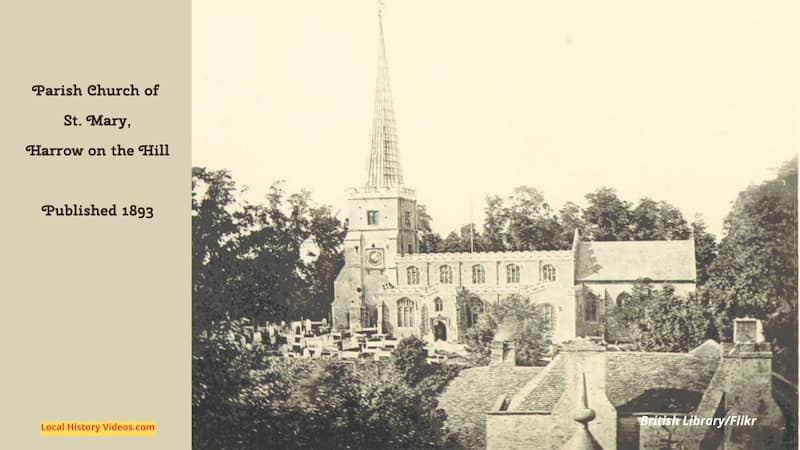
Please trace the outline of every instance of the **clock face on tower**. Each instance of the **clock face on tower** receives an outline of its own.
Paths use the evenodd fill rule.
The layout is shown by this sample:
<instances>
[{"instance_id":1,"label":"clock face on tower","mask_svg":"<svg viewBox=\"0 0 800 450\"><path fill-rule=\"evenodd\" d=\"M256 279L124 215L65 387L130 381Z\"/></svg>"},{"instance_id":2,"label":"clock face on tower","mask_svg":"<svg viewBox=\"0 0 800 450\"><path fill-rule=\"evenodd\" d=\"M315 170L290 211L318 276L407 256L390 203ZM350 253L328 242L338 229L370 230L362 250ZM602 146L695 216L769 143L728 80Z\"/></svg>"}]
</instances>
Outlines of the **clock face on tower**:
<instances>
[{"instance_id":1,"label":"clock face on tower","mask_svg":"<svg viewBox=\"0 0 800 450\"><path fill-rule=\"evenodd\" d=\"M369 249L367 255L367 262L370 267L375 268L381 267L383 263L383 255L381 251L377 249Z\"/></svg>"}]
</instances>

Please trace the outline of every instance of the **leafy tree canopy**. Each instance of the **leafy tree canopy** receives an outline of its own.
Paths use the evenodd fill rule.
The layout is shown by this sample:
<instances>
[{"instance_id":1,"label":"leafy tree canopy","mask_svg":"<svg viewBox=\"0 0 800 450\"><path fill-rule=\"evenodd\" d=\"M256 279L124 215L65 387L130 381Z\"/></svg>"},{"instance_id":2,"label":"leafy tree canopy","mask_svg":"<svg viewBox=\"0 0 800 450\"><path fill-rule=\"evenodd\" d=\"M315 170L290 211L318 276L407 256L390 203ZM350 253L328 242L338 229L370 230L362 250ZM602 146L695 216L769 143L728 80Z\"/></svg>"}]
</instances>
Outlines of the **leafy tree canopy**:
<instances>
[{"instance_id":1,"label":"leafy tree canopy","mask_svg":"<svg viewBox=\"0 0 800 450\"><path fill-rule=\"evenodd\" d=\"M483 225L464 225L443 238L430 230L430 216L424 206L418 209L418 216L422 218L420 236L423 250L427 252L467 252L474 246L475 251L513 251L569 249L572 244L574 233L577 229L584 240L667 240L688 239L696 225L686 221L679 209L667 202L643 197L636 205L621 199L613 189L604 186L585 196L587 206L583 208L574 202L567 202L557 211L553 210L542 192L530 186L519 186L508 196L490 195L486 197ZM699 218L698 226L704 231L706 227ZM714 239L713 235L705 234L704 238Z\"/></svg>"},{"instance_id":2,"label":"leafy tree canopy","mask_svg":"<svg viewBox=\"0 0 800 450\"><path fill-rule=\"evenodd\" d=\"M797 158L778 168L776 178L748 188L740 193L724 223L726 235L719 244L718 255L709 270L708 288L710 297L714 300L719 320L718 324L720 332L723 336L730 338L732 320L738 317L750 316L763 320L765 337L773 343L778 354L776 365L786 377L797 379L797 297L798 287Z\"/></svg>"},{"instance_id":3,"label":"leafy tree canopy","mask_svg":"<svg viewBox=\"0 0 800 450\"><path fill-rule=\"evenodd\" d=\"M332 213L329 207L314 205L308 192L287 194L280 183L273 184L263 204L250 204L239 199L240 191L227 171L213 171L203 168L194 168L192 182L193 328L196 334L215 321L244 317L259 322L305 317L319 318L326 317L333 294L333 282L343 263L341 247L345 232L344 226Z\"/></svg>"},{"instance_id":4,"label":"leafy tree canopy","mask_svg":"<svg viewBox=\"0 0 800 450\"><path fill-rule=\"evenodd\" d=\"M513 340L515 347L516 363L520 365L536 365L549 350L551 339L549 327L545 322L539 307L531 302L529 298L513 294L503 299L499 304L491 304L486 306L485 313L480 316L477 324L466 330L464 337L467 350L475 363L482 365L488 364L490 356L490 345L500 331L503 335L502 340ZM465 298L472 296L465 288L459 295Z\"/></svg>"},{"instance_id":5,"label":"leafy tree canopy","mask_svg":"<svg viewBox=\"0 0 800 450\"><path fill-rule=\"evenodd\" d=\"M687 352L695 348L707 339L715 337L713 327L713 317L710 309L704 301L694 293L684 296L677 295L673 287L668 285L656 290L647 280L639 280L635 285L620 307L614 308L607 319L613 327L627 331L630 338L637 350L642 351L671 352Z\"/></svg>"},{"instance_id":6,"label":"leafy tree canopy","mask_svg":"<svg viewBox=\"0 0 800 450\"><path fill-rule=\"evenodd\" d=\"M444 431L445 412L438 408L436 393L458 372L456 367L421 364L420 347L416 341L406 341L393 362L366 362L355 364L333 360L317 360L267 357L260 348L243 345L243 326L237 321L217 323L198 338L193 353L193 448L206 449L240 448L325 449L379 448L396 449L437 449L453 447L453 440Z\"/></svg>"}]
</instances>

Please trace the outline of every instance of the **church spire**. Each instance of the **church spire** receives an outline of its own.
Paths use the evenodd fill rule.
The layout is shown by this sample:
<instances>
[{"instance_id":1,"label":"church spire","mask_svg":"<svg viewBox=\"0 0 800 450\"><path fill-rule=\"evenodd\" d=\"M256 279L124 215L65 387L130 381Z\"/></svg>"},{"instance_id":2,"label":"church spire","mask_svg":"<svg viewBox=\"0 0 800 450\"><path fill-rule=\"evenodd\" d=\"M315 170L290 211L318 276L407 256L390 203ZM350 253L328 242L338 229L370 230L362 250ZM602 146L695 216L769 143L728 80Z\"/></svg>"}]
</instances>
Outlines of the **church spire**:
<instances>
[{"instance_id":1,"label":"church spire","mask_svg":"<svg viewBox=\"0 0 800 450\"><path fill-rule=\"evenodd\" d=\"M366 187L371 188L399 186L403 184L393 103L392 98L382 22L383 1L379 0L378 10L379 34L379 42L375 98L374 102L373 123L370 140L370 151L368 172Z\"/></svg>"}]
</instances>

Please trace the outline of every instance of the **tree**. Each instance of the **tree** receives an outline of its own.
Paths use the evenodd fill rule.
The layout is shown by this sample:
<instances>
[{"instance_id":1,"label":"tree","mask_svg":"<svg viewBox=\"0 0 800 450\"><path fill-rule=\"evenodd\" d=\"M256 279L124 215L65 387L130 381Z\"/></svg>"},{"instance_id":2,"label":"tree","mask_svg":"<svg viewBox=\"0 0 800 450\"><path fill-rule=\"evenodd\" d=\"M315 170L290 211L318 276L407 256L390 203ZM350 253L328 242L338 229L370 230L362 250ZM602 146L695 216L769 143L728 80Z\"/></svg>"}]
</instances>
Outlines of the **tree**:
<instances>
[{"instance_id":1,"label":"tree","mask_svg":"<svg viewBox=\"0 0 800 450\"><path fill-rule=\"evenodd\" d=\"M244 345L242 325L235 321L214 324L213 330L200 336L193 352L193 400L192 404L193 448L207 449L228 448L303 448L350 449L354 448L423 449L447 448L449 444L443 427L445 414L437 405L436 394L456 372L454 367L420 364L420 346L414 341L405 341L403 354L412 356L404 362L365 362L354 365L334 360L316 360L267 357L259 348ZM413 373L416 381L415 385L410 384L406 376Z\"/></svg>"},{"instance_id":2,"label":"tree","mask_svg":"<svg viewBox=\"0 0 800 450\"><path fill-rule=\"evenodd\" d=\"M797 158L781 166L777 171L777 177L760 184L749 187L740 193L724 223L725 236L720 243L718 256L710 267L707 285L718 312L718 326L721 335L730 338L733 318L748 316L763 320L765 337L775 345L777 370L796 381L797 367L797 306L798 274L797 172Z\"/></svg>"},{"instance_id":3,"label":"tree","mask_svg":"<svg viewBox=\"0 0 800 450\"><path fill-rule=\"evenodd\" d=\"M333 213L328 205L311 207L309 227L310 235L306 242L314 249L306 252L304 260L303 273L307 287L305 295L295 306L295 317L325 318L330 310L330 302L334 295L334 282L344 264L344 256L341 249L346 232L345 227Z\"/></svg>"},{"instance_id":4,"label":"tree","mask_svg":"<svg viewBox=\"0 0 800 450\"><path fill-rule=\"evenodd\" d=\"M657 290L645 280L638 280L621 307L614 308L607 319L614 328L626 330L637 350L642 351L669 352L687 352L695 348L707 339L714 337L713 326L713 318L710 308L703 298L693 293L686 296L677 295L673 287L668 284Z\"/></svg>"},{"instance_id":5,"label":"tree","mask_svg":"<svg viewBox=\"0 0 800 450\"><path fill-rule=\"evenodd\" d=\"M715 236L707 231L706 225L701 218L697 217L691 225L695 248L695 256L697 275L697 285L701 287L705 285L709 277L709 270L717 256L718 248Z\"/></svg>"},{"instance_id":6,"label":"tree","mask_svg":"<svg viewBox=\"0 0 800 450\"><path fill-rule=\"evenodd\" d=\"M414 386L427 375L427 352L425 342L415 336L410 336L401 340L392 354L392 360L395 368L404 375L405 379L412 386Z\"/></svg>"},{"instance_id":7,"label":"tree","mask_svg":"<svg viewBox=\"0 0 800 450\"><path fill-rule=\"evenodd\" d=\"M310 366L306 361L265 358L260 348L250 348L243 344L244 334L242 324L236 320L217 323L196 338L192 356L192 434L193 448L205 449L258 447L259 435L265 433L271 436L286 434L285 430L291 428L291 416L283 414L299 381L310 376Z\"/></svg>"},{"instance_id":8,"label":"tree","mask_svg":"<svg viewBox=\"0 0 800 450\"><path fill-rule=\"evenodd\" d=\"M582 238L587 238L587 224L584 219L584 214L582 208L578 205L572 202L567 202L559 211L559 220L562 229L561 238L562 248L566 249L571 248L575 231L577 230Z\"/></svg>"},{"instance_id":9,"label":"tree","mask_svg":"<svg viewBox=\"0 0 800 450\"><path fill-rule=\"evenodd\" d=\"M466 348L474 362L478 364L487 364L490 357L490 348L492 341L496 338L503 340L513 340L515 347L516 362L520 365L536 365L548 351L551 343L549 326L545 322L539 308L527 298L513 293L497 304L489 305L485 313L480 316L477 324L466 330L464 337ZM464 292L464 298L470 298L469 292Z\"/></svg>"},{"instance_id":10,"label":"tree","mask_svg":"<svg viewBox=\"0 0 800 450\"><path fill-rule=\"evenodd\" d=\"M231 267L235 261L235 252L231 241L238 232L238 223L234 213L237 189L229 173L223 170L211 171L204 168L193 168L192 173L192 279L193 283L192 308L193 335L214 318L220 319L224 317L226 292L230 275L226 269Z\"/></svg>"},{"instance_id":11,"label":"tree","mask_svg":"<svg viewBox=\"0 0 800 450\"><path fill-rule=\"evenodd\" d=\"M444 240L441 247L443 252L464 252L464 243L462 238L457 232L453 231L447 235L447 236Z\"/></svg>"},{"instance_id":12,"label":"tree","mask_svg":"<svg viewBox=\"0 0 800 450\"><path fill-rule=\"evenodd\" d=\"M506 228L508 249L516 251L523 250L555 250L559 248L559 238L562 230L554 214L549 205L545 200L542 192L527 186L520 186L515 188L510 199L510 205L505 214L508 222Z\"/></svg>"},{"instance_id":13,"label":"tree","mask_svg":"<svg viewBox=\"0 0 800 450\"><path fill-rule=\"evenodd\" d=\"M431 226L432 218L427 211L427 207L423 204L417 202L417 229L420 246L420 251L423 253L435 253L443 251L444 242L441 236L437 233L433 232Z\"/></svg>"},{"instance_id":14,"label":"tree","mask_svg":"<svg viewBox=\"0 0 800 450\"><path fill-rule=\"evenodd\" d=\"M681 212L674 206L664 201L657 202L649 198L642 198L637 205L631 212L631 237L635 240L666 240L687 239L690 234L690 229Z\"/></svg>"},{"instance_id":15,"label":"tree","mask_svg":"<svg viewBox=\"0 0 800 450\"><path fill-rule=\"evenodd\" d=\"M465 224L460 227L458 232L454 231L447 235L441 245L442 252L476 252L485 251L485 246L483 238L477 231L473 229L473 225L469 224Z\"/></svg>"},{"instance_id":16,"label":"tree","mask_svg":"<svg viewBox=\"0 0 800 450\"><path fill-rule=\"evenodd\" d=\"M344 225L332 214L329 207L315 205L307 191L286 195L281 183L273 184L264 204L252 204L238 200L239 191L228 172L194 168L192 192L193 220L193 331L195 335L215 322L245 317L257 323L304 317L326 317L329 307L333 282L343 263L341 246L345 233Z\"/></svg>"},{"instance_id":17,"label":"tree","mask_svg":"<svg viewBox=\"0 0 800 450\"><path fill-rule=\"evenodd\" d=\"M488 251L502 251L506 250L505 239L505 224L507 220L503 200L500 196L495 195L486 197L485 218L483 228L483 233Z\"/></svg>"},{"instance_id":18,"label":"tree","mask_svg":"<svg viewBox=\"0 0 800 450\"><path fill-rule=\"evenodd\" d=\"M562 248L561 235L563 230L556 215L545 200L542 192L529 186L517 186L507 200L495 195L486 197L485 218L483 228L483 235L476 238L476 248L485 251L553 250Z\"/></svg>"},{"instance_id":19,"label":"tree","mask_svg":"<svg viewBox=\"0 0 800 450\"><path fill-rule=\"evenodd\" d=\"M584 218L588 226L587 239L601 241L624 240L631 240L633 236L631 228L633 220L630 203L622 200L618 197L615 190L607 187L603 187L585 196L590 205L584 209Z\"/></svg>"}]
</instances>

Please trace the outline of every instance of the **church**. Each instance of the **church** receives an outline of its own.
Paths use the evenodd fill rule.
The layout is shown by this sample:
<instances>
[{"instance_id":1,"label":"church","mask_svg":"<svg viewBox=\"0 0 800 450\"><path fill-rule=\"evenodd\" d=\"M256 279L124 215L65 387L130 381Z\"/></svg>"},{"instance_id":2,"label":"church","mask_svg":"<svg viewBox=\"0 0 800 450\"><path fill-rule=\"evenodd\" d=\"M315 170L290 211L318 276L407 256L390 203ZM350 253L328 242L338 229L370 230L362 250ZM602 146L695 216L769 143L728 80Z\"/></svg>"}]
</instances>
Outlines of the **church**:
<instances>
[{"instance_id":1,"label":"church","mask_svg":"<svg viewBox=\"0 0 800 450\"><path fill-rule=\"evenodd\" d=\"M539 308L550 327L554 343L569 341L577 337L598 336L614 341L613 331L604 327L604 317L609 309L623 305L628 292L639 279L648 278L655 286L671 284L679 295L694 291L696 280L694 240L589 242L582 239L576 230L571 249L552 251L447 253L419 253L415 191L404 185L382 22L379 15L378 67L367 173L364 184L348 191L348 232L343 243L345 262L335 282L332 315L333 329L357 331L372 328L399 338L414 335L431 342L440 341L457 343L464 331L474 325L490 304L497 303L512 293L527 297ZM456 297L460 289L467 289L473 296L464 304L458 304Z\"/></svg>"}]
</instances>

